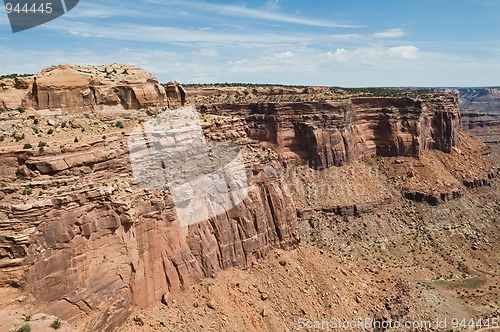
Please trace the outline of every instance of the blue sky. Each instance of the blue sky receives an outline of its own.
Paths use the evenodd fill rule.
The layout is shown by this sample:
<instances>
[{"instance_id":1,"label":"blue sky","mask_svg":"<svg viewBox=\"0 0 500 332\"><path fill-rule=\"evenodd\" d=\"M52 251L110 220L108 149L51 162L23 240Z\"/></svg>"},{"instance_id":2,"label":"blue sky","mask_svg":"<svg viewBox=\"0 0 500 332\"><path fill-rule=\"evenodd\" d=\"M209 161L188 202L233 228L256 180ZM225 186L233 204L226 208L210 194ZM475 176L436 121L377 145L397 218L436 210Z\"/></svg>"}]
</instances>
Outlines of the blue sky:
<instances>
[{"instance_id":1,"label":"blue sky","mask_svg":"<svg viewBox=\"0 0 500 332\"><path fill-rule=\"evenodd\" d=\"M126 63L141 66L163 81L174 80L185 83L224 82L242 82L342 86L500 86L500 0L339 0L317 1L289 0L218 1L212 0L162 0L110 1L80 0L79 5L62 17L34 29L12 34L5 11L0 9L0 74L36 72L47 66L64 63L87 64Z\"/></svg>"}]
</instances>

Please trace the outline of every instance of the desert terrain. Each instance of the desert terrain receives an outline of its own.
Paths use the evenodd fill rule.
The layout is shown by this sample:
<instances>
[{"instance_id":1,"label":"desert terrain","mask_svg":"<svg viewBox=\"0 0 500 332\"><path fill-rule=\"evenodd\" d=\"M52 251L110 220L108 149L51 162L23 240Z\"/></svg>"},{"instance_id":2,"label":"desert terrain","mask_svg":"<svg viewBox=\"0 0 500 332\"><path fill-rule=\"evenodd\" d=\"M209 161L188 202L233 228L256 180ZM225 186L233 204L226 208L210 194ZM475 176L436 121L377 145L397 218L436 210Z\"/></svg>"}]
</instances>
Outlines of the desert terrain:
<instances>
[{"instance_id":1,"label":"desert terrain","mask_svg":"<svg viewBox=\"0 0 500 332\"><path fill-rule=\"evenodd\" d=\"M483 128L497 128L492 115L462 116L458 96L453 92L244 85L183 85L177 82L160 83L139 67L114 64L98 67L65 65L49 68L33 76L0 79L0 311L0 331L16 331L26 323L35 331L50 331L54 321L60 321L63 331L286 331L342 328L354 331L470 331L499 326L500 227L499 152L496 129L484 132ZM250 192L242 203L218 215L185 227L179 223L179 212L170 188L141 188L131 166L129 145L137 129L184 105L196 108L196 122L210 146L229 142L240 148ZM186 201L192 200L192 190L186 189Z\"/></svg>"}]
</instances>

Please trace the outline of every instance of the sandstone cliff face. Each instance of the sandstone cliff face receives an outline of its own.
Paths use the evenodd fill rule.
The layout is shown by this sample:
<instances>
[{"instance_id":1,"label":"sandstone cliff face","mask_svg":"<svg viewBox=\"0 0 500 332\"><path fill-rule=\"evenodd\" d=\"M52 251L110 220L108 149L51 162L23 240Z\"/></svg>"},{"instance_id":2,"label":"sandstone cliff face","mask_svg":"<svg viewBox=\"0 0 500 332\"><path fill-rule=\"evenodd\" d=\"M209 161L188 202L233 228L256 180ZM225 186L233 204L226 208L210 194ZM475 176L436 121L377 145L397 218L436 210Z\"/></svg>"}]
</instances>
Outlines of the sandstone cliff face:
<instances>
[{"instance_id":1,"label":"sandstone cliff face","mask_svg":"<svg viewBox=\"0 0 500 332\"><path fill-rule=\"evenodd\" d=\"M462 113L463 128L476 136L480 138L486 143L500 143L500 114L496 113L487 113L471 111L467 111Z\"/></svg>"},{"instance_id":2,"label":"sandstone cliff face","mask_svg":"<svg viewBox=\"0 0 500 332\"><path fill-rule=\"evenodd\" d=\"M131 178L126 143L120 138L62 150L57 149L25 154L14 151L1 152L2 170L5 179L18 179L3 189L0 199L0 285L20 287L36 299L37 310L73 320L84 314L88 323L87 328L94 330L111 330L119 325L128 314L131 306L144 306L160 301L165 294L176 294L203 278L215 276L220 270L233 267L246 268L274 248L292 248L298 243L295 208L283 179L268 174L270 169L280 170L279 164L271 163L249 167L249 193L244 202L226 213L197 224L182 228L178 222L169 191L143 190L134 186ZM40 196L16 197L15 190L28 184L35 192L44 191ZM220 139L228 138L225 132L207 128L212 134Z\"/></svg>"},{"instance_id":3,"label":"sandstone cliff face","mask_svg":"<svg viewBox=\"0 0 500 332\"><path fill-rule=\"evenodd\" d=\"M364 156L407 156L418 157L422 150L433 149L448 152L459 143L460 120L457 99L454 95L444 95L434 100L417 100L406 98L360 98L338 102L259 104L223 104L215 106L207 111L216 114L229 114L244 117L248 121L250 137L265 142L276 148L283 161L291 159L303 163L307 163L313 167L326 167L337 166L357 160Z\"/></svg>"},{"instance_id":4,"label":"sandstone cliff face","mask_svg":"<svg viewBox=\"0 0 500 332\"><path fill-rule=\"evenodd\" d=\"M0 111L13 110L20 106L42 110L60 110L66 113L78 113L104 110L108 107L118 108L126 110L135 109L143 109L151 107L177 107L185 102L185 91L179 84L170 82L166 88L159 84L155 78L138 67L114 64L109 66L91 67L67 65L63 65L46 69L32 77L22 78L0 82Z\"/></svg>"},{"instance_id":5,"label":"sandstone cliff face","mask_svg":"<svg viewBox=\"0 0 500 332\"><path fill-rule=\"evenodd\" d=\"M462 109L478 111L490 113L500 113L500 88L462 88L455 90L459 92L460 100L460 105Z\"/></svg>"}]
</instances>

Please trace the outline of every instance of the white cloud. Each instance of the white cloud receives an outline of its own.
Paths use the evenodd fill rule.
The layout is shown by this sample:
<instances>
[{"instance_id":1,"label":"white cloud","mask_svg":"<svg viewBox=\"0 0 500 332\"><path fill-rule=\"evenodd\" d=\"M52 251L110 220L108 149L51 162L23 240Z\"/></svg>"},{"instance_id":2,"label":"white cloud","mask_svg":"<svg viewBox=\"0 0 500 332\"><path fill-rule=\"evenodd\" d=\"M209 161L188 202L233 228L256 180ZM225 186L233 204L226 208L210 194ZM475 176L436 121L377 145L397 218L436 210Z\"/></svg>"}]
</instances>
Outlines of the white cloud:
<instances>
[{"instance_id":1,"label":"white cloud","mask_svg":"<svg viewBox=\"0 0 500 332\"><path fill-rule=\"evenodd\" d=\"M196 52L195 53L196 55L204 57L215 57L219 56L219 55L218 51L213 48L202 48Z\"/></svg>"},{"instance_id":2,"label":"white cloud","mask_svg":"<svg viewBox=\"0 0 500 332\"><path fill-rule=\"evenodd\" d=\"M373 34L373 37L378 38L399 38L405 36L406 34L403 29L398 29L390 29L382 32L378 32Z\"/></svg>"},{"instance_id":3,"label":"white cloud","mask_svg":"<svg viewBox=\"0 0 500 332\"><path fill-rule=\"evenodd\" d=\"M265 4L263 8L270 11L274 11L278 9L279 9L279 4L280 0L268 0Z\"/></svg>"},{"instance_id":4,"label":"white cloud","mask_svg":"<svg viewBox=\"0 0 500 332\"><path fill-rule=\"evenodd\" d=\"M346 49L344 48L339 48L334 51L336 52L331 52L329 51L325 53L325 58L328 60L332 60L338 62L347 62L349 58L349 55Z\"/></svg>"},{"instance_id":5,"label":"white cloud","mask_svg":"<svg viewBox=\"0 0 500 332\"><path fill-rule=\"evenodd\" d=\"M243 47L248 43L263 44L291 43L310 42L320 37L316 36L307 35L299 36L292 33L288 34L268 33L258 33L254 31L249 31L246 33L208 30L188 29L173 27L153 26L134 24L112 23L104 25L85 23L77 23L63 19L58 19L43 25L43 28L56 30L60 32L66 31L74 35L83 34L99 38L106 38L118 40L144 42L149 42L162 44L179 43L191 43L195 42L204 43L235 43L239 44Z\"/></svg>"},{"instance_id":6,"label":"white cloud","mask_svg":"<svg viewBox=\"0 0 500 332\"><path fill-rule=\"evenodd\" d=\"M286 52L282 52L275 55L276 58L281 59L289 59L294 57L296 55L291 51L284 51Z\"/></svg>"},{"instance_id":7,"label":"white cloud","mask_svg":"<svg viewBox=\"0 0 500 332\"><path fill-rule=\"evenodd\" d=\"M401 46L389 48L387 51L388 55L392 58L396 58L408 60L413 60L418 59L419 53L419 49L416 47L412 45L408 46Z\"/></svg>"},{"instance_id":8,"label":"white cloud","mask_svg":"<svg viewBox=\"0 0 500 332\"><path fill-rule=\"evenodd\" d=\"M144 2L171 6L190 7L199 10L228 16L249 18L254 19L297 24L310 26L336 28L358 28L361 26L338 23L310 18L295 16L259 9L255 9L242 6L227 5L201 2L171 0L167 2L163 0L146 0Z\"/></svg>"}]
</instances>

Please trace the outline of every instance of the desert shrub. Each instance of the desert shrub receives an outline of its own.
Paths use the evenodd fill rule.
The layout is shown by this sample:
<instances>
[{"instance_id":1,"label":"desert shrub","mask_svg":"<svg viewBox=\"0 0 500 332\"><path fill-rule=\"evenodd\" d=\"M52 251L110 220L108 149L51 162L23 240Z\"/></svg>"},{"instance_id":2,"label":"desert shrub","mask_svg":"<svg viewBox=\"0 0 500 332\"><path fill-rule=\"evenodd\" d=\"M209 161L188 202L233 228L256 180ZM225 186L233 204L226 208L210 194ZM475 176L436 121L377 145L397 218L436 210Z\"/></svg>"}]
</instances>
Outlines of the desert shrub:
<instances>
[{"instance_id":1,"label":"desert shrub","mask_svg":"<svg viewBox=\"0 0 500 332\"><path fill-rule=\"evenodd\" d=\"M122 121L118 121L115 123L115 127L122 129L124 128L124 125Z\"/></svg>"},{"instance_id":2,"label":"desert shrub","mask_svg":"<svg viewBox=\"0 0 500 332\"><path fill-rule=\"evenodd\" d=\"M41 188L44 190L47 190L48 188L47 184L42 184Z\"/></svg>"},{"instance_id":3,"label":"desert shrub","mask_svg":"<svg viewBox=\"0 0 500 332\"><path fill-rule=\"evenodd\" d=\"M65 121L64 120L61 124L61 128L66 128L67 126L67 122Z\"/></svg>"},{"instance_id":4,"label":"desert shrub","mask_svg":"<svg viewBox=\"0 0 500 332\"><path fill-rule=\"evenodd\" d=\"M80 142L79 141L79 140L76 136L74 139L75 144L76 143Z\"/></svg>"},{"instance_id":5,"label":"desert shrub","mask_svg":"<svg viewBox=\"0 0 500 332\"><path fill-rule=\"evenodd\" d=\"M21 106L16 109L21 113L24 113L25 112L25 108Z\"/></svg>"},{"instance_id":6,"label":"desert shrub","mask_svg":"<svg viewBox=\"0 0 500 332\"><path fill-rule=\"evenodd\" d=\"M22 194L23 195L31 195L32 193L32 189L28 186L27 186L23 189Z\"/></svg>"},{"instance_id":7,"label":"desert shrub","mask_svg":"<svg viewBox=\"0 0 500 332\"><path fill-rule=\"evenodd\" d=\"M54 130L51 128L50 128L47 133L48 134L50 135L54 133Z\"/></svg>"},{"instance_id":8,"label":"desert shrub","mask_svg":"<svg viewBox=\"0 0 500 332\"><path fill-rule=\"evenodd\" d=\"M57 319L52 322L50 326L51 328L55 329L59 329L61 327L61 323L58 317Z\"/></svg>"},{"instance_id":9,"label":"desert shrub","mask_svg":"<svg viewBox=\"0 0 500 332\"><path fill-rule=\"evenodd\" d=\"M28 143L27 143L25 145L24 143L23 149L30 149L34 147L30 144Z\"/></svg>"},{"instance_id":10,"label":"desert shrub","mask_svg":"<svg viewBox=\"0 0 500 332\"><path fill-rule=\"evenodd\" d=\"M33 122L34 125L38 125L39 123L39 119L35 118Z\"/></svg>"},{"instance_id":11,"label":"desert shrub","mask_svg":"<svg viewBox=\"0 0 500 332\"><path fill-rule=\"evenodd\" d=\"M22 325L17 331L18 332L30 332L31 330L31 325L30 327L29 323L26 323Z\"/></svg>"},{"instance_id":12,"label":"desert shrub","mask_svg":"<svg viewBox=\"0 0 500 332\"><path fill-rule=\"evenodd\" d=\"M3 142L5 140L5 136L4 135L0 135L0 142Z\"/></svg>"},{"instance_id":13,"label":"desert shrub","mask_svg":"<svg viewBox=\"0 0 500 332\"><path fill-rule=\"evenodd\" d=\"M25 139L25 135L24 133L20 134L16 134L18 133L14 134L14 139L15 137L16 142L18 142L24 139Z\"/></svg>"}]
</instances>

